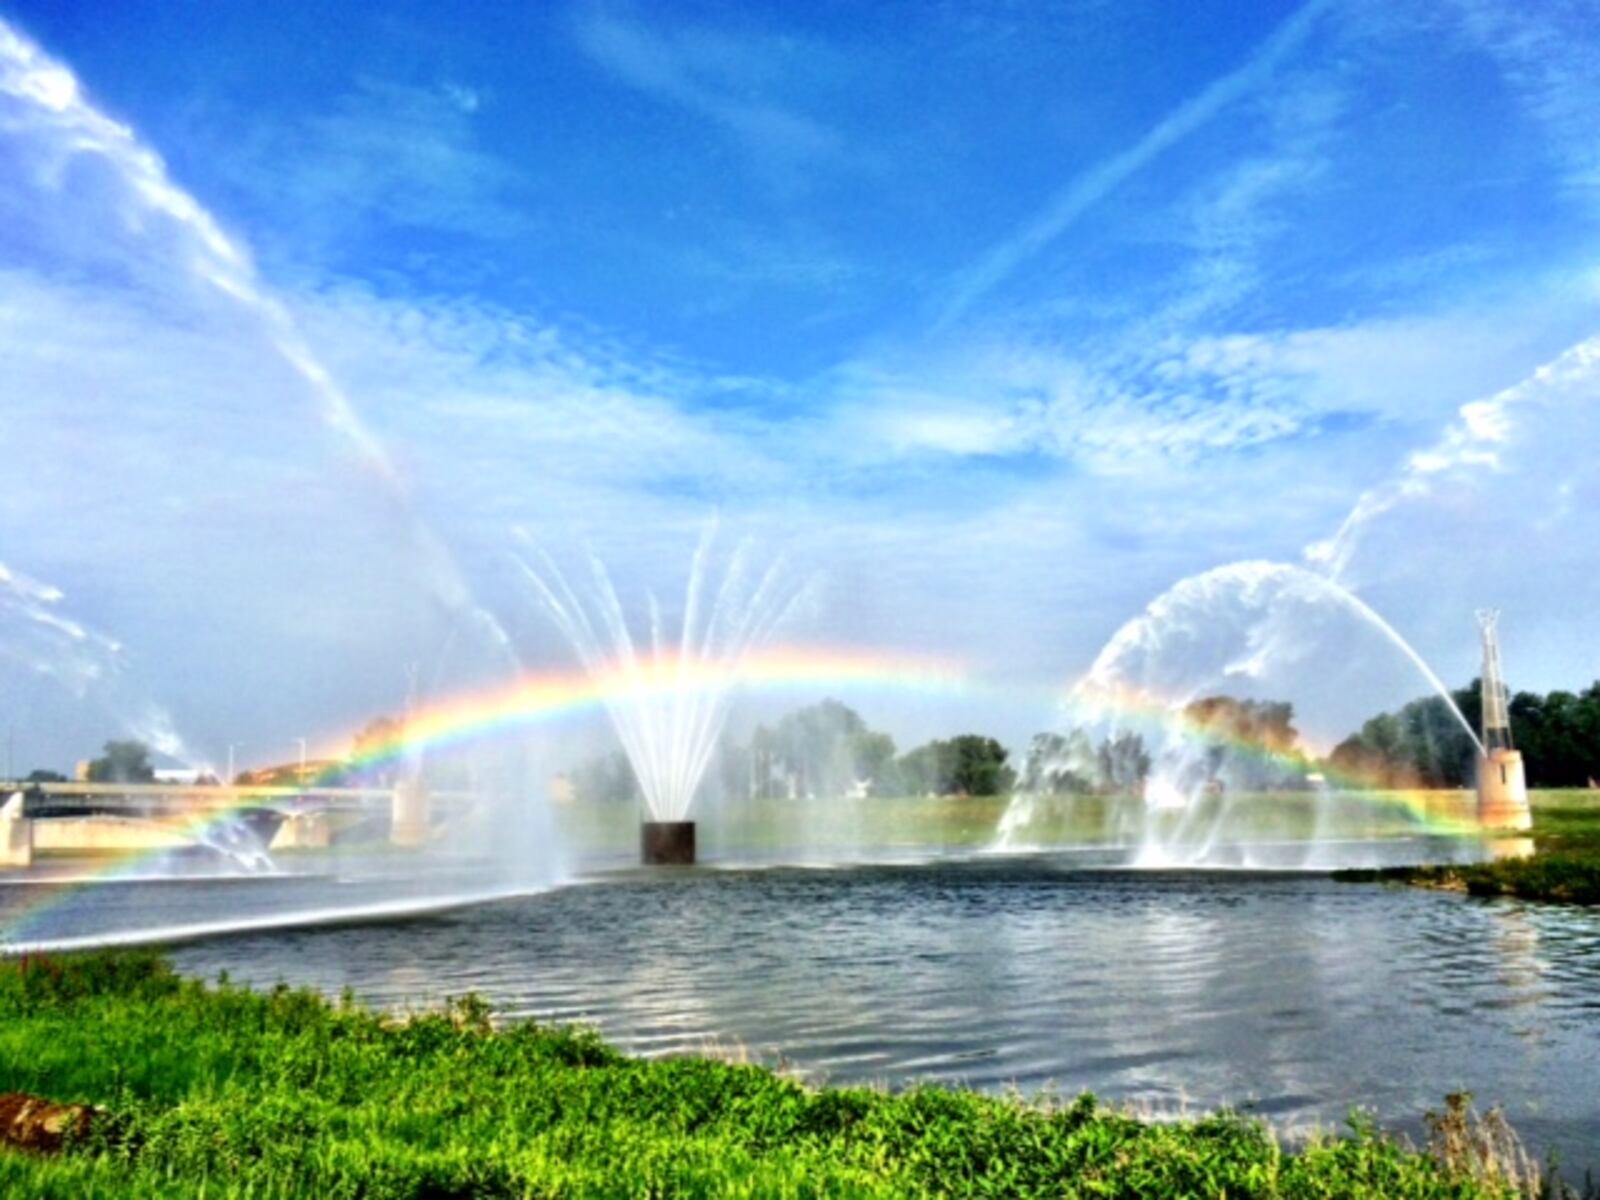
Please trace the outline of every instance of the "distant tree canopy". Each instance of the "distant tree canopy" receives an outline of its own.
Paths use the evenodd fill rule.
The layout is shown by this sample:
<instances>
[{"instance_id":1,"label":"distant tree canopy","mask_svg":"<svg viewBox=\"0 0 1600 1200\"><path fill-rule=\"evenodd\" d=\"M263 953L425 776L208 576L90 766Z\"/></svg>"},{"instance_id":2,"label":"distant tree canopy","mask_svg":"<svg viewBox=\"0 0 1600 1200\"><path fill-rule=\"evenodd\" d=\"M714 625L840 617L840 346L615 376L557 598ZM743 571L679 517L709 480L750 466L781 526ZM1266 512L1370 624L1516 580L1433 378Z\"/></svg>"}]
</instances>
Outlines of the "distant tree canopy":
<instances>
[{"instance_id":1,"label":"distant tree canopy","mask_svg":"<svg viewBox=\"0 0 1600 1200\"><path fill-rule=\"evenodd\" d=\"M963 734L947 740L934 740L909 752L898 761L898 772L905 790L916 794L992 796L1010 792L1016 781L1016 772L1006 763L1010 753L995 739L975 734Z\"/></svg>"},{"instance_id":2,"label":"distant tree canopy","mask_svg":"<svg viewBox=\"0 0 1600 1200\"><path fill-rule=\"evenodd\" d=\"M1185 728L1203 747L1202 761L1191 769L1195 782L1210 784L1225 780L1230 787L1246 790L1268 790L1301 785L1311 768L1301 748L1292 703L1280 701L1239 700L1223 695L1196 700L1184 708Z\"/></svg>"},{"instance_id":3,"label":"distant tree canopy","mask_svg":"<svg viewBox=\"0 0 1600 1200\"><path fill-rule=\"evenodd\" d=\"M833 698L788 713L770 728L760 724L752 734L741 765L748 778L747 789L757 796L838 796L860 788L877 795L894 789L896 747L890 734L872 730L856 711Z\"/></svg>"},{"instance_id":4,"label":"distant tree canopy","mask_svg":"<svg viewBox=\"0 0 1600 1200\"><path fill-rule=\"evenodd\" d=\"M35 769L26 776L24 782L31 783L63 783L68 781L66 776L56 771L45 769Z\"/></svg>"},{"instance_id":5,"label":"distant tree canopy","mask_svg":"<svg viewBox=\"0 0 1600 1200\"><path fill-rule=\"evenodd\" d=\"M146 783L154 780L154 769L149 760L149 748L141 742L112 740L104 743L102 756L88 762L87 779L93 782L124 783Z\"/></svg>"},{"instance_id":6,"label":"distant tree canopy","mask_svg":"<svg viewBox=\"0 0 1600 1200\"><path fill-rule=\"evenodd\" d=\"M899 757L891 735L871 728L858 712L835 699L828 699L787 713L772 725L758 724L745 744L727 740L719 749L712 783L730 798L791 799L928 794L998 795L1011 791L1016 774L1007 763L1008 751L997 740L972 733L931 742ZM626 755L619 751L588 759L568 772L575 799L588 802L616 802L638 799L638 785Z\"/></svg>"},{"instance_id":7,"label":"distant tree canopy","mask_svg":"<svg viewBox=\"0 0 1600 1200\"><path fill-rule=\"evenodd\" d=\"M1341 786L1466 788L1474 783L1474 746L1470 736L1442 696L1424 697L1372 718L1320 762L1304 751L1291 703L1213 695L1192 701L1174 718L1175 734L1156 743L1125 727L1097 737L1084 728L1035 735L1019 773L998 740L975 733L931 741L899 756L889 734L871 729L857 711L832 698L791 712L771 726L758 725L747 743L726 742L720 749L714 778L728 797L779 799L847 795L1000 795L1019 787L1041 795L1140 795L1157 767L1182 788L1220 786L1244 791L1307 787L1310 774L1329 771ZM1518 693L1510 701L1513 739L1526 758L1529 783L1541 787L1583 786L1600 775L1600 686L1600 681L1582 692ZM638 803L639 788L626 755L616 752L593 759L569 772L575 795L583 800ZM1480 683L1451 693L1468 725L1478 727L1481 711ZM398 737L398 721L368 726L373 739Z\"/></svg>"},{"instance_id":8,"label":"distant tree canopy","mask_svg":"<svg viewBox=\"0 0 1600 1200\"><path fill-rule=\"evenodd\" d=\"M1442 697L1430 696L1411 701L1396 712L1378 714L1333 750L1329 765L1381 787L1471 787L1474 783L1475 745ZM1509 710L1513 742L1523 753L1528 782L1533 787L1580 787L1600 776L1600 685L1598 681L1583 692L1517 693L1510 699ZM1482 706L1481 681L1475 679L1469 687L1451 693L1464 718L1475 731L1480 727Z\"/></svg>"},{"instance_id":9,"label":"distant tree canopy","mask_svg":"<svg viewBox=\"0 0 1600 1200\"><path fill-rule=\"evenodd\" d=\"M1288 702L1245 700L1219 695L1191 701L1173 721L1173 736L1160 748L1179 759L1166 765L1187 777L1179 781L1186 786L1200 786L1226 779L1230 786L1248 789L1294 786L1302 781L1309 768L1300 749L1292 705ZM1023 787L1035 793L1062 795L1087 794L1140 795L1155 763L1142 734L1128 729L1113 730L1096 743L1086 729L1075 729L1065 733L1042 733L1033 738L1023 773Z\"/></svg>"}]
</instances>

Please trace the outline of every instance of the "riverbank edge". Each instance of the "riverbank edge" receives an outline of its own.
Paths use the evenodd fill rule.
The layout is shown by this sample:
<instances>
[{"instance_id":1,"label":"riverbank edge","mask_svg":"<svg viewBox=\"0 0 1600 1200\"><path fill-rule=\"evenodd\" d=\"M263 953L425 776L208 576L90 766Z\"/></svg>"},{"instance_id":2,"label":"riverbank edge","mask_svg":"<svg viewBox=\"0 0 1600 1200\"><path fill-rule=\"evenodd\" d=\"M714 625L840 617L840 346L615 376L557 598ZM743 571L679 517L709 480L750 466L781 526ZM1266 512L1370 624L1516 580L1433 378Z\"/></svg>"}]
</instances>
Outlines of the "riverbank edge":
<instances>
[{"instance_id":1,"label":"riverbank edge","mask_svg":"<svg viewBox=\"0 0 1600 1200\"><path fill-rule=\"evenodd\" d=\"M283 986L267 993L180 978L158 953L122 951L15 959L0 965L0 1090L93 1107L97 1118L56 1157L0 1149L0 1192L36 1196L616 1196L1180 1196L1503 1197L1518 1194L1531 1170L1512 1140L1495 1142L1488 1156L1451 1155L1445 1138L1428 1154L1383 1135L1371 1119L1355 1115L1343 1136L1318 1135L1290 1151L1264 1122L1226 1111L1167 1123L1101 1105L1091 1096L1022 1099L930 1086L899 1091L809 1086L767 1067L710 1058L635 1059L618 1053L589 1029L493 1024L487 1005L470 995L436 1011L394 1017ZM1446 1132L1488 1129L1459 1106L1441 1116Z\"/></svg>"},{"instance_id":2,"label":"riverbank edge","mask_svg":"<svg viewBox=\"0 0 1600 1200\"><path fill-rule=\"evenodd\" d=\"M1358 883L1382 882L1456 892L1479 897L1507 897L1532 901L1580 905L1600 905L1600 853L1556 852L1479 864L1419 866L1342 870L1332 873L1335 880Z\"/></svg>"}]
</instances>

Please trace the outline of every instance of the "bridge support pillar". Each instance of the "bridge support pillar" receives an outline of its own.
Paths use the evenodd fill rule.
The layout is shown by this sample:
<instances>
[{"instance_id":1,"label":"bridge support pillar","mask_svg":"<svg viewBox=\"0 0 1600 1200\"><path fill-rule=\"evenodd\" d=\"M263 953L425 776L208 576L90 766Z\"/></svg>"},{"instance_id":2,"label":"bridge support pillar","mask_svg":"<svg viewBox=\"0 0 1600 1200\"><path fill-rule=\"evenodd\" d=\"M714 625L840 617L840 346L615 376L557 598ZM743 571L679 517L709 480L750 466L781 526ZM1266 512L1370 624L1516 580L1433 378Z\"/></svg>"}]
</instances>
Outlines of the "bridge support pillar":
<instances>
[{"instance_id":1,"label":"bridge support pillar","mask_svg":"<svg viewBox=\"0 0 1600 1200\"><path fill-rule=\"evenodd\" d=\"M1507 748L1495 748L1478 757L1478 819L1480 826L1486 829L1524 831L1531 829L1532 823L1522 757L1519 751Z\"/></svg>"},{"instance_id":2,"label":"bridge support pillar","mask_svg":"<svg viewBox=\"0 0 1600 1200\"><path fill-rule=\"evenodd\" d=\"M428 839L431 820L429 798L426 785L422 779L412 776L400 780L394 790L391 805L391 824L390 841L393 846L416 847L425 844Z\"/></svg>"},{"instance_id":3,"label":"bridge support pillar","mask_svg":"<svg viewBox=\"0 0 1600 1200\"><path fill-rule=\"evenodd\" d=\"M33 853L33 821L25 816L23 793L17 791L0 809L0 867L17 867L26 868L31 866Z\"/></svg>"},{"instance_id":4,"label":"bridge support pillar","mask_svg":"<svg viewBox=\"0 0 1600 1200\"><path fill-rule=\"evenodd\" d=\"M332 824L329 814L323 811L293 812L282 821L270 845L271 851L304 849L326 849L331 843Z\"/></svg>"}]
</instances>

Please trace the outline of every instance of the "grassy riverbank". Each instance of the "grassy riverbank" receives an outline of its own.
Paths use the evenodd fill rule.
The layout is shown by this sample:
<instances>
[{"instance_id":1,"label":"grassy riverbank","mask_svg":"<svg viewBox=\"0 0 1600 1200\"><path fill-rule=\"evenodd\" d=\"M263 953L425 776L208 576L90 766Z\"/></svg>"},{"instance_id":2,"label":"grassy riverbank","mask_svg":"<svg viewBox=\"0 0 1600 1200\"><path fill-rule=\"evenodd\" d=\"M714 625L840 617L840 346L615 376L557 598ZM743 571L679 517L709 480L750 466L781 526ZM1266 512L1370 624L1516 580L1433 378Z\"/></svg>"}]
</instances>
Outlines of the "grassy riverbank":
<instances>
[{"instance_id":1,"label":"grassy riverbank","mask_svg":"<svg viewBox=\"0 0 1600 1200\"><path fill-rule=\"evenodd\" d=\"M1600 904L1600 795L1592 791L1535 791L1529 796L1533 818L1532 855L1472 865L1405 867L1373 871L1344 871L1336 877L1355 882L1384 881L1461 891L1480 896L1513 896L1525 899L1584 904Z\"/></svg>"},{"instance_id":2,"label":"grassy riverbank","mask_svg":"<svg viewBox=\"0 0 1600 1200\"><path fill-rule=\"evenodd\" d=\"M640 1061L621 1056L588 1032L522 1025L495 1032L481 1004L468 1000L439 1013L399 1021L288 989L266 994L181 980L156 955L119 954L0 962L0 1089L95 1105L106 1114L56 1158L0 1149L0 1194L36 1197L207 1195L256 1197L983 1196L1473 1197L1510 1195L1509 1186L1398 1146L1363 1125L1287 1154L1264 1126L1227 1114L1176 1124L1147 1123L1083 1099L1045 1106L930 1087L893 1095L863 1088L814 1090L759 1067L699 1059Z\"/></svg>"}]
</instances>

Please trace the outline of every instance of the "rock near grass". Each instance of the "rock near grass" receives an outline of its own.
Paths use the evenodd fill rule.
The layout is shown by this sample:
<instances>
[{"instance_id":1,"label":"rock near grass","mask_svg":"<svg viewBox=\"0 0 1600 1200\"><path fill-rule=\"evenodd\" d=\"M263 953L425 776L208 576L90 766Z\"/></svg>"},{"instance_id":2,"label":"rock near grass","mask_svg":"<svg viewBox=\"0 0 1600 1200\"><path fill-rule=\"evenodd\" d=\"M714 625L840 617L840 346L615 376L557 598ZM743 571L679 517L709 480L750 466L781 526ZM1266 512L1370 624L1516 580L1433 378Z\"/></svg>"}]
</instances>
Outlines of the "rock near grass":
<instances>
[{"instance_id":1,"label":"rock near grass","mask_svg":"<svg viewBox=\"0 0 1600 1200\"><path fill-rule=\"evenodd\" d=\"M59 1104L43 1098L22 1093L0 1093L0 1144L41 1154L53 1154L59 1152L68 1138L87 1134L99 1111L84 1104Z\"/></svg>"}]
</instances>

